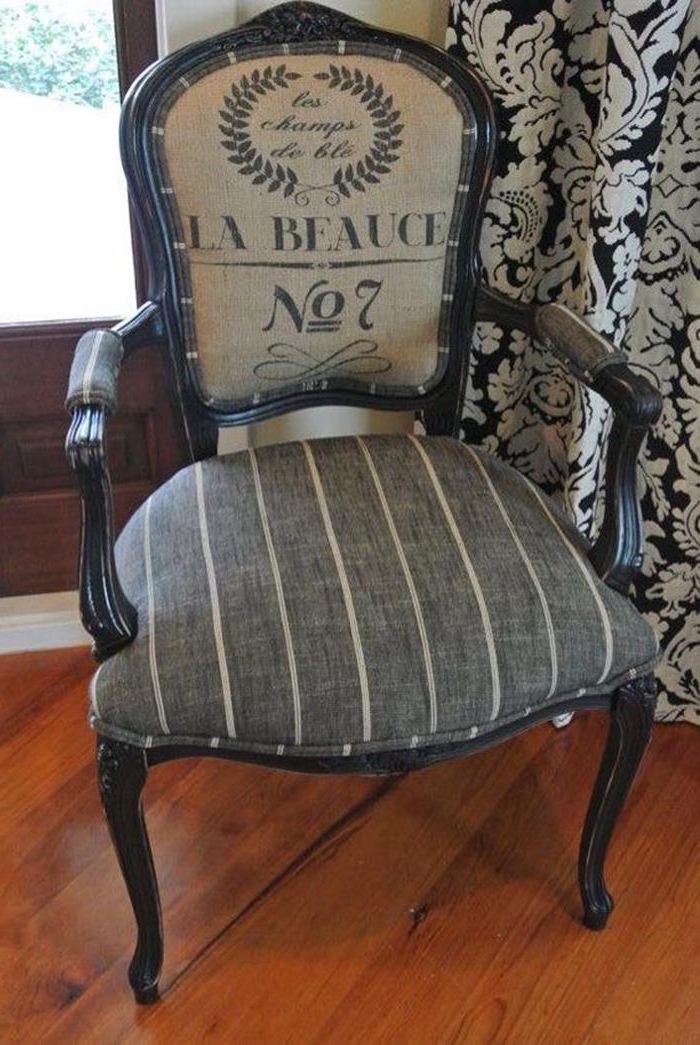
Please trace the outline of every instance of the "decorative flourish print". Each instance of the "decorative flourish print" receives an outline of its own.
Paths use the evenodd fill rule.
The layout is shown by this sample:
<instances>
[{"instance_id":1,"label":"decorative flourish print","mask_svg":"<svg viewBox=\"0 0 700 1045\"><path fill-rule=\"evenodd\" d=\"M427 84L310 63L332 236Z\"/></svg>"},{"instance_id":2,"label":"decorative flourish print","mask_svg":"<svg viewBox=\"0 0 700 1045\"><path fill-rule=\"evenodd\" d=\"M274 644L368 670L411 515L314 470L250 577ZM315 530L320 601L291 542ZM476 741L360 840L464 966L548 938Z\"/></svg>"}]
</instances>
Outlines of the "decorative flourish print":
<instances>
[{"instance_id":1,"label":"decorative flourish print","mask_svg":"<svg viewBox=\"0 0 700 1045\"><path fill-rule=\"evenodd\" d=\"M377 184L399 158L399 150L403 143L400 137L404 125L399 123L400 111L394 108L394 96L386 94L383 84L375 81L371 74L330 63L328 69L314 74L314 79L323 83L326 88L355 95L372 122L373 138L369 149L360 160L338 166L329 182L318 184L303 183L294 167L264 153L254 141L251 120L261 99L281 89L287 89L292 81L301 79L301 74L287 70L286 63L274 68L271 64L261 70L257 68L232 85L230 94L224 97L225 108L219 111L222 122L218 127L224 137L221 144L229 152L228 160L237 165L240 173L251 178L254 185L266 185L269 193L281 191L285 197L292 197L299 206L308 206L313 193L321 192L327 205L336 206L343 197L350 197L352 191L365 192L368 185Z\"/></svg>"},{"instance_id":2,"label":"decorative flourish print","mask_svg":"<svg viewBox=\"0 0 700 1045\"><path fill-rule=\"evenodd\" d=\"M353 341L322 359L303 348L284 342L277 342L267 347L267 354L273 358L257 364L254 368L254 373L264 379L278 381L322 378L330 374L348 376L363 376L383 373L391 369L391 362L378 354L378 342L361 338Z\"/></svg>"}]
</instances>

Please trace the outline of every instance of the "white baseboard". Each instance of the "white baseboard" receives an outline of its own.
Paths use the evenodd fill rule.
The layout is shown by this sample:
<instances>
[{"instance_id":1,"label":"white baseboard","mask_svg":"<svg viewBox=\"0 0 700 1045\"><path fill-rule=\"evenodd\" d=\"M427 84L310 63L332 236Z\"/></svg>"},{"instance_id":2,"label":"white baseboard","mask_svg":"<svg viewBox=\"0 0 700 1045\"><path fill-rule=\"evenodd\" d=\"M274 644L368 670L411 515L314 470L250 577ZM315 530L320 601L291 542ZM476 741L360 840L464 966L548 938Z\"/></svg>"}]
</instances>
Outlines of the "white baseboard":
<instances>
[{"instance_id":1,"label":"white baseboard","mask_svg":"<svg viewBox=\"0 0 700 1045\"><path fill-rule=\"evenodd\" d=\"M90 639L80 623L77 591L4 598L0 599L0 654L38 650L44 650L90 644Z\"/></svg>"}]
</instances>

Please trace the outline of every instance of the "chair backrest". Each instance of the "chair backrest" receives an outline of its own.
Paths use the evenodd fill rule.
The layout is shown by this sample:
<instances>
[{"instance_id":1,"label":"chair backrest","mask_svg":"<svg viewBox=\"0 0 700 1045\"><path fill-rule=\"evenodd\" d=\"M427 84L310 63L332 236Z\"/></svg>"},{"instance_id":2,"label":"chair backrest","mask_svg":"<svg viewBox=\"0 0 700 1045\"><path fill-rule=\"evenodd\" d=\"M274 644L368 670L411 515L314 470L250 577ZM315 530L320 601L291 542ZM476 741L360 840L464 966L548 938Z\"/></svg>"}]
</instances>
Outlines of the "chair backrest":
<instances>
[{"instance_id":1,"label":"chair backrest","mask_svg":"<svg viewBox=\"0 0 700 1045\"><path fill-rule=\"evenodd\" d=\"M276 7L238 29L183 49L150 67L134 85L123 108L122 141L125 168L150 255L151 295L161 302L173 357L188 401L220 423L236 423L297 407L332 402L416 410L455 396L462 378L477 267L477 238L493 150L493 117L484 87L464 64L424 42L380 30L315 4L291 3Z\"/></svg>"}]
</instances>

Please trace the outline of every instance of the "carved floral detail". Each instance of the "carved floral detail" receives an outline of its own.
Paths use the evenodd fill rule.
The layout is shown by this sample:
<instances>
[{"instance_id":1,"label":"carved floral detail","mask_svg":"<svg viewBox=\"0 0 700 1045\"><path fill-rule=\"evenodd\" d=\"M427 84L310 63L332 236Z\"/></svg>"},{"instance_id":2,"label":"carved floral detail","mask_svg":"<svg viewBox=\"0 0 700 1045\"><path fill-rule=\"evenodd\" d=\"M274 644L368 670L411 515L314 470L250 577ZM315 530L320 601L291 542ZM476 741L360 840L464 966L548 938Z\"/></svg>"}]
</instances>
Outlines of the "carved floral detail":
<instances>
[{"instance_id":1,"label":"carved floral detail","mask_svg":"<svg viewBox=\"0 0 700 1045\"><path fill-rule=\"evenodd\" d=\"M103 805L105 806L116 798L120 781L129 770L139 765L144 773L143 761L143 753L131 745L122 742L105 739L99 739L97 747L97 765L99 789Z\"/></svg>"},{"instance_id":2,"label":"carved floral detail","mask_svg":"<svg viewBox=\"0 0 700 1045\"><path fill-rule=\"evenodd\" d=\"M343 13L326 9L313 4L296 3L271 9L251 23L251 27L260 24L261 34L267 42L305 41L325 40L349 34L356 22Z\"/></svg>"}]
</instances>

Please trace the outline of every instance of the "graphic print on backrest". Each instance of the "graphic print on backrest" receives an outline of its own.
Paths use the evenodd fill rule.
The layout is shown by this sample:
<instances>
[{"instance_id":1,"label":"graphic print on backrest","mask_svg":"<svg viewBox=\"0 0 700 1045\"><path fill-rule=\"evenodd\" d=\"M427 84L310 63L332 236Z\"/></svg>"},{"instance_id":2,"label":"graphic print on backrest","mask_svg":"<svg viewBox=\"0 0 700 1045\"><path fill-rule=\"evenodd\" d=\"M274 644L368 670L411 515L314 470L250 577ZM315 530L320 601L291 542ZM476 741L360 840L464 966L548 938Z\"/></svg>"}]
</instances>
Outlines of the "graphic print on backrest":
<instances>
[{"instance_id":1,"label":"graphic print on backrest","mask_svg":"<svg viewBox=\"0 0 700 1045\"><path fill-rule=\"evenodd\" d=\"M439 379L447 362L450 304L454 287L454 249L467 189L471 159L471 116L458 102L451 81L380 47L358 46L357 53L261 53L231 56L174 83L154 130L164 197L170 215L187 354L207 402L240 405L259 402L283 390L342 387L397 394L421 394Z\"/></svg>"}]
</instances>

